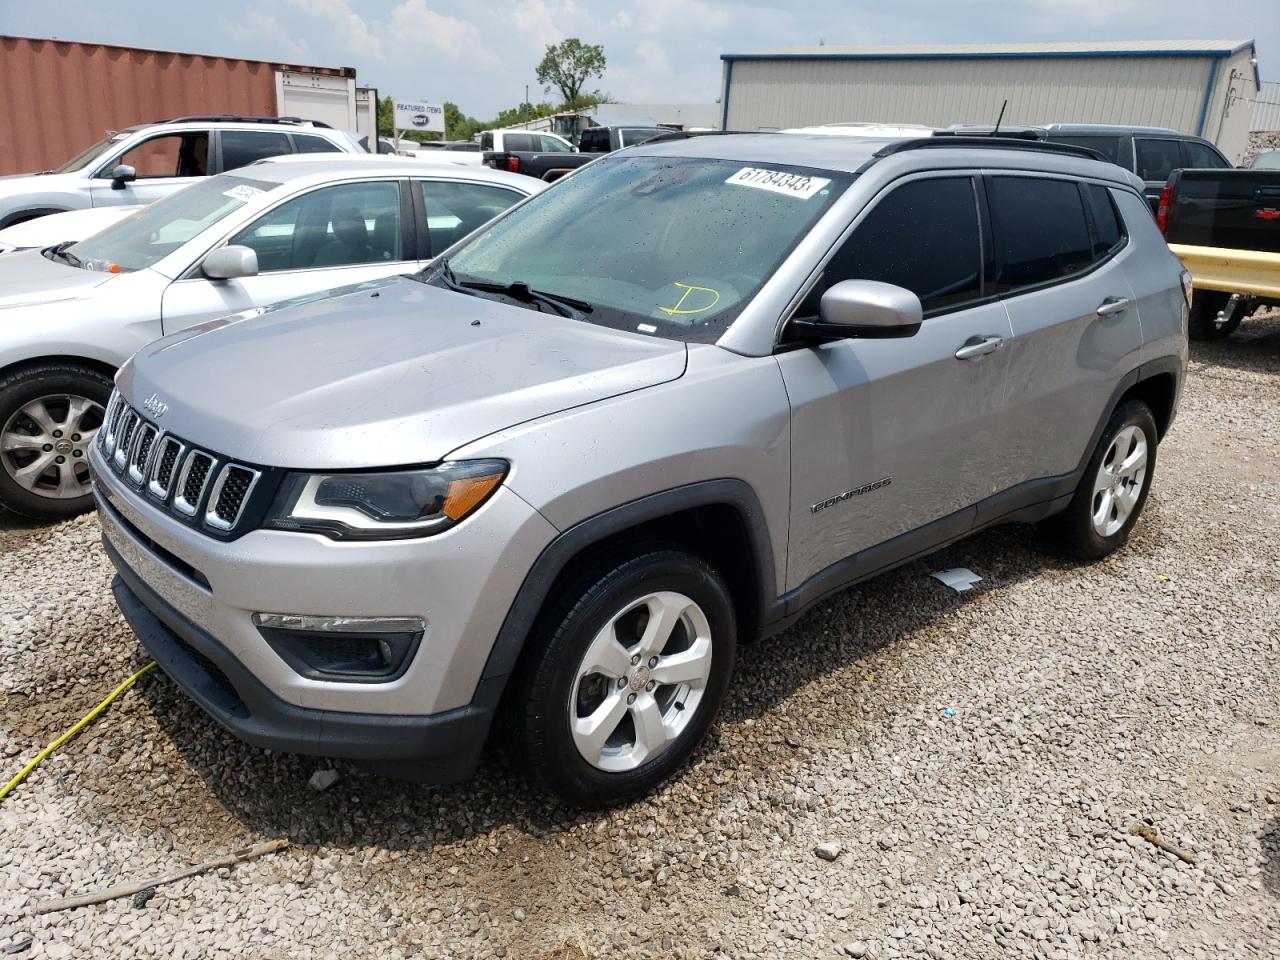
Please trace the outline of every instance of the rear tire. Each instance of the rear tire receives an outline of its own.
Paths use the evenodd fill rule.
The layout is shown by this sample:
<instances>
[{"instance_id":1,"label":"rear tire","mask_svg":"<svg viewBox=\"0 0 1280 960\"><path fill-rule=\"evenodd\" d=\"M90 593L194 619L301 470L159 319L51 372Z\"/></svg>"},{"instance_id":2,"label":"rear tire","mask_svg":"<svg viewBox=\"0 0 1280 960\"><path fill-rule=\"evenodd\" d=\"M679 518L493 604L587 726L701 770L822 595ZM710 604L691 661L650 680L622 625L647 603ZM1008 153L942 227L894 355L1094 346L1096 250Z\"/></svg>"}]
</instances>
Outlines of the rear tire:
<instances>
[{"instance_id":1,"label":"rear tire","mask_svg":"<svg viewBox=\"0 0 1280 960\"><path fill-rule=\"evenodd\" d=\"M586 572L548 600L547 615L535 634L513 694L513 749L531 782L571 806L589 808L608 806L648 792L682 765L706 735L722 702L733 670L736 648L736 622L728 588L716 571L701 559L679 550L648 551Z\"/></svg>"},{"instance_id":2,"label":"rear tire","mask_svg":"<svg viewBox=\"0 0 1280 960\"><path fill-rule=\"evenodd\" d=\"M7 510L33 520L64 520L92 509L93 500L88 481L88 449L101 424L112 387L110 376L79 364L52 361L31 365L0 376L0 511Z\"/></svg>"},{"instance_id":3,"label":"rear tire","mask_svg":"<svg viewBox=\"0 0 1280 960\"><path fill-rule=\"evenodd\" d=\"M1243 319L1243 310L1237 310L1234 316L1220 327L1217 322L1217 316L1226 306L1230 298L1230 294L1214 291L1194 291L1189 314L1189 339L1201 341L1208 341L1225 339L1238 328Z\"/></svg>"},{"instance_id":4,"label":"rear tire","mask_svg":"<svg viewBox=\"0 0 1280 960\"><path fill-rule=\"evenodd\" d=\"M1070 504L1065 510L1041 523L1041 530L1054 547L1074 559L1086 561L1098 560L1123 546L1142 512L1150 489L1156 463L1157 429L1151 410L1141 401L1130 401L1121 405L1112 415L1086 468Z\"/></svg>"}]
</instances>

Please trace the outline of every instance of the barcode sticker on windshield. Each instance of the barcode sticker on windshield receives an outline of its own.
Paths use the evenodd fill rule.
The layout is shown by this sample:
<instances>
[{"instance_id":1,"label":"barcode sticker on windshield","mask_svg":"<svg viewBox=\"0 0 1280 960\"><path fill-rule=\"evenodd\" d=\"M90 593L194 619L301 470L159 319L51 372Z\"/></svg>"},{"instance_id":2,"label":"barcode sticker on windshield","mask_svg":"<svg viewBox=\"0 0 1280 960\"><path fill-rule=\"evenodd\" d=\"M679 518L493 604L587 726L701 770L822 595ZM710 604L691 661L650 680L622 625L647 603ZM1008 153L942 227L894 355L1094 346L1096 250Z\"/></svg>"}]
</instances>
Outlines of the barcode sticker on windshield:
<instances>
[{"instance_id":1,"label":"barcode sticker on windshield","mask_svg":"<svg viewBox=\"0 0 1280 960\"><path fill-rule=\"evenodd\" d=\"M241 184L223 192L224 196L246 202L250 202L265 191L245 184Z\"/></svg>"},{"instance_id":2,"label":"barcode sticker on windshield","mask_svg":"<svg viewBox=\"0 0 1280 960\"><path fill-rule=\"evenodd\" d=\"M831 183L829 179L758 168L747 167L740 170L724 181L728 184L752 187L801 199L808 199Z\"/></svg>"}]
</instances>

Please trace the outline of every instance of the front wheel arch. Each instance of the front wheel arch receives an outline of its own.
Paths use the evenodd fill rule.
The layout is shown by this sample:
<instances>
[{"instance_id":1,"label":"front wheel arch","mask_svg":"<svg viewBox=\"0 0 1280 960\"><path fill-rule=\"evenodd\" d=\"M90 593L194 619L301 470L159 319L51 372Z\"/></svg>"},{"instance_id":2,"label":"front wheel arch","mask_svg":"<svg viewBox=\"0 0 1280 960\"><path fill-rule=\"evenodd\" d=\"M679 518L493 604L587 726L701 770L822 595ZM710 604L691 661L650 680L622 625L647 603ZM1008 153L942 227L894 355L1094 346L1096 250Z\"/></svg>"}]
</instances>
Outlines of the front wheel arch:
<instances>
[{"instance_id":1,"label":"front wheel arch","mask_svg":"<svg viewBox=\"0 0 1280 960\"><path fill-rule=\"evenodd\" d=\"M0 229L27 222L45 216L65 212L69 212L71 208L59 207L38 207L15 211L0 218Z\"/></svg>"}]
</instances>

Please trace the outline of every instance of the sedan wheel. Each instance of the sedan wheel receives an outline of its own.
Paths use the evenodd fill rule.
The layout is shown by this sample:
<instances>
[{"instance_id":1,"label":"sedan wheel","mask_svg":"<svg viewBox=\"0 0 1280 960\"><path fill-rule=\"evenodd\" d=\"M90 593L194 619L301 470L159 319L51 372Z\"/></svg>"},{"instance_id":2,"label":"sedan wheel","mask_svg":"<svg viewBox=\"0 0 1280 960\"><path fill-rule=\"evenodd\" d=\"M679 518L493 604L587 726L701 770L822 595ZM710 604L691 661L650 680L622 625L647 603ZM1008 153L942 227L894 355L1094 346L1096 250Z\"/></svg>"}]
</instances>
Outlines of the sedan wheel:
<instances>
[{"instance_id":1,"label":"sedan wheel","mask_svg":"<svg viewBox=\"0 0 1280 960\"><path fill-rule=\"evenodd\" d=\"M0 459L7 474L18 486L37 496L60 500L80 498L90 493L88 449L103 421L105 411L102 405L87 397L72 395L51 395L31 400L16 410L0 430Z\"/></svg>"}]
</instances>

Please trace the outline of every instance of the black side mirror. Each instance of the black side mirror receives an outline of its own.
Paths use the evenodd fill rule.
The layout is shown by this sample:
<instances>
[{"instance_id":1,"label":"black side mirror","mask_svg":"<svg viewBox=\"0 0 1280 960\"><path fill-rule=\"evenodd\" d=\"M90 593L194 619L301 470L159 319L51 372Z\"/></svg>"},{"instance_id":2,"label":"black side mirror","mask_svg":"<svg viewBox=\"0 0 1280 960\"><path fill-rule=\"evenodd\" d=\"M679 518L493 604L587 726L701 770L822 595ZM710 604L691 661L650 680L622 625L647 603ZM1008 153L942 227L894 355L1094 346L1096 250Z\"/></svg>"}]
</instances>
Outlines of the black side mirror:
<instances>
[{"instance_id":1,"label":"black side mirror","mask_svg":"<svg viewBox=\"0 0 1280 960\"><path fill-rule=\"evenodd\" d=\"M119 164L112 169L111 174L112 183L111 185L113 190L122 190L127 183L135 181L137 177L135 167L125 164Z\"/></svg>"},{"instance_id":2,"label":"black side mirror","mask_svg":"<svg viewBox=\"0 0 1280 960\"><path fill-rule=\"evenodd\" d=\"M917 333L922 322L923 310L918 296L907 289L883 282L864 280L844 280L833 285L821 296L818 320L794 319L789 325L799 338L822 340L853 338L894 338L911 337Z\"/></svg>"}]
</instances>

